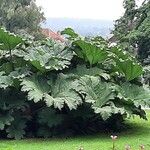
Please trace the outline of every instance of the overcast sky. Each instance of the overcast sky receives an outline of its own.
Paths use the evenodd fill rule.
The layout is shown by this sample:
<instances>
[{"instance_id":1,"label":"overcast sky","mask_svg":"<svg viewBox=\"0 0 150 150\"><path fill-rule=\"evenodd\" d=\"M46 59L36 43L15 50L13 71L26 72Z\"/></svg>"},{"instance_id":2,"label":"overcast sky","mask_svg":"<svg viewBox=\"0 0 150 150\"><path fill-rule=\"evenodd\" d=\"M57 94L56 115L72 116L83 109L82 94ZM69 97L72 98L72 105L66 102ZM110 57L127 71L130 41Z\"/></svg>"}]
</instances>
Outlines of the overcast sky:
<instances>
[{"instance_id":1,"label":"overcast sky","mask_svg":"<svg viewBox=\"0 0 150 150\"><path fill-rule=\"evenodd\" d=\"M113 20L115 20L119 18L123 13L124 12L122 4L123 2L123 0L37 0L37 5L42 6L44 12L46 17L48 18L52 17L53 18L77 18L94 19ZM141 3L144 0L136 0L139 2L137 3Z\"/></svg>"}]
</instances>

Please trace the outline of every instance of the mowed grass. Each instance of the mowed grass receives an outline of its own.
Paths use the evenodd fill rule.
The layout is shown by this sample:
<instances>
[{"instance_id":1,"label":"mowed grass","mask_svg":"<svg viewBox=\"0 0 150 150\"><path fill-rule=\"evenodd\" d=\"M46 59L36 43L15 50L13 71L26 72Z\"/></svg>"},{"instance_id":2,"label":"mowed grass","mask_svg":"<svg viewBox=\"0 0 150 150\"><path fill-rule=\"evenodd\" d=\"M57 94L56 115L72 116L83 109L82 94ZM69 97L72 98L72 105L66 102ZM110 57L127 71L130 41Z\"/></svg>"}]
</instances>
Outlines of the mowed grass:
<instances>
[{"instance_id":1,"label":"mowed grass","mask_svg":"<svg viewBox=\"0 0 150 150\"><path fill-rule=\"evenodd\" d=\"M111 150L112 142L110 138L110 134L106 135L99 133L98 134L89 136L76 137L67 139L63 138L64 139L45 139L47 140L41 139L36 139L18 140L20 141L12 140L1 140L0 143L0 150L79 150L80 146L81 146L86 150ZM141 119L137 117L133 118L126 122L132 127L126 131L122 132L118 134L118 138L116 142L117 148L117 150L124 150L125 145L127 144L131 145L132 149L133 150L139 150L139 145L144 144L145 146L145 150L150 150L150 111L147 111L148 116L149 120L148 121L142 120Z\"/></svg>"}]
</instances>

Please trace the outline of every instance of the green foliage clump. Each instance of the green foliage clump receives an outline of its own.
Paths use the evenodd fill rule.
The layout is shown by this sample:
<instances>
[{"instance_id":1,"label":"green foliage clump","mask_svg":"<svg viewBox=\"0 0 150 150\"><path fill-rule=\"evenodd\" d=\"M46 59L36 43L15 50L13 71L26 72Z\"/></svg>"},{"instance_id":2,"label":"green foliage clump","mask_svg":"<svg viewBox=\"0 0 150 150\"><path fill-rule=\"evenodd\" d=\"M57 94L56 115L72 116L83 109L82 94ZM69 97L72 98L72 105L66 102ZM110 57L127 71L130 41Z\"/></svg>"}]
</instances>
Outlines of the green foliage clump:
<instances>
[{"instance_id":1,"label":"green foliage clump","mask_svg":"<svg viewBox=\"0 0 150 150\"><path fill-rule=\"evenodd\" d=\"M1 26L5 27L8 31L17 33L22 35L23 34L28 33L37 38L39 38L39 36L42 36L40 30L41 30L41 26L40 24L45 20L44 15L41 11L41 8L37 6L35 0L10 0L8 1L4 0L0 0L0 26Z\"/></svg>"},{"instance_id":2,"label":"green foliage clump","mask_svg":"<svg viewBox=\"0 0 150 150\"><path fill-rule=\"evenodd\" d=\"M149 61L150 55L150 12L150 2L149 0L145 0L141 5L140 7L137 7L136 2L135 0L124 0L124 4L125 12L123 16L117 20L116 21L115 28L113 32L117 43L121 44L125 49L126 50L133 53L142 63L142 64L146 65L150 64L150 59Z\"/></svg>"},{"instance_id":3,"label":"green foliage clump","mask_svg":"<svg viewBox=\"0 0 150 150\"><path fill-rule=\"evenodd\" d=\"M143 69L137 61L127 53L124 52L119 46L111 47L109 45L105 40L100 37L87 38L81 37L71 29L69 28L63 31L62 34L67 34L68 38L67 43L63 43L48 39L41 41L30 41L23 40L19 37L4 30L5 29L0 29L0 98L0 129L6 137L19 139L25 137L49 137L65 135L70 135L80 133L84 134L98 131L103 126L105 129L113 119L115 125L117 125L118 120L121 122L127 117L134 115L139 115L141 118L146 119L146 114L142 107L146 105L149 106L150 94L149 90L142 83L140 78L143 73Z\"/></svg>"}]
</instances>

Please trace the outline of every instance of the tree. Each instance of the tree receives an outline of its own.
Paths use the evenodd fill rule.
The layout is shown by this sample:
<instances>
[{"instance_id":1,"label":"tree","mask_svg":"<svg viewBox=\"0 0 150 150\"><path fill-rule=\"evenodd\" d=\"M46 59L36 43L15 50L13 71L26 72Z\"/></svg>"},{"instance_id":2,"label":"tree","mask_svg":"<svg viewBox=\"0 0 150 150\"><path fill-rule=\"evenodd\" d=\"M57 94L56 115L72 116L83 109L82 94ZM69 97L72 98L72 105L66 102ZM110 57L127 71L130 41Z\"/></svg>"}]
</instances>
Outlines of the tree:
<instances>
[{"instance_id":1,"label":"tree","mask_svg":"<svg viewBox=\"0 0 150 150\"><path fill-rule=\"evenodd\" d=\"M12 32L19 33L23 30L32 35L38 35L38 34L40 30L40 23L44 21L45 20L44 15L41 11L41 8L36 6L35 0L10 0L8 1L4 0L0 0L0 26L3 26L8 30Z\"/></svg>"},{"instance_id":2,"label":"tree","mask_svg":"<svg viewBox=\"0 0 150 150\"><path fill-rule=\"evenodd\" d=\"M124 0L124 4L125 12L123 16L119 19L116 22L115 26L115 30L113 31L114 35L118 42L119 43L128 51L133 52L143 64L150 64L150 59L149 61L150 53L150 1L146 0L143 3L139 8L137 7L136 6L135 0Z\"/></svg>"},{"instance_id":3,"label":"tree","mask_svg":"<svg viewBox=\"0 0 150 150\"><path fill-rule=\"evenodd\" d=\"M133 26L134 18L136 11L135 7L136 8L135 0L124 0L123 7L124 5L125 12L124 14L120 19L116 20L116 21L115 27L114 34L117 39L117 40L121 41L121 42L125 40L125 38L124 40L125 36L129 33L128 32L132 30Z\"/></svg>"}]
</instances>

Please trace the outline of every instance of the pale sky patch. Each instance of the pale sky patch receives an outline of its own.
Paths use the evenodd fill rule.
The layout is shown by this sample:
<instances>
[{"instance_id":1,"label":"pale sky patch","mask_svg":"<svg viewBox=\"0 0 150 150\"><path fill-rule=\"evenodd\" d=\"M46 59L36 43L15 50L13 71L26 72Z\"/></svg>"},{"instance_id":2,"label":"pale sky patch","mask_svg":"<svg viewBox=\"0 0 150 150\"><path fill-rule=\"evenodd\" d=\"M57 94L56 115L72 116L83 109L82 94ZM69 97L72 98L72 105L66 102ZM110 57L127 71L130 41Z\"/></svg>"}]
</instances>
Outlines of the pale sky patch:
<instances>
[{"instance_id":1,"label":"pale sky patch","mask_svg":"<svg viewBox=\"0 0 150 150\"><path fill-rule=\"evenodd\" d=\"M42 7L45 14L46 18L71 18L90 19L95 19L110 20L114 20L118 19L121 15L123 15L124 10L123 7L123 0L37 0L37 5ZM138 4L139 4L144 0L137 0Z\"/></svg>"}]
</instances>

